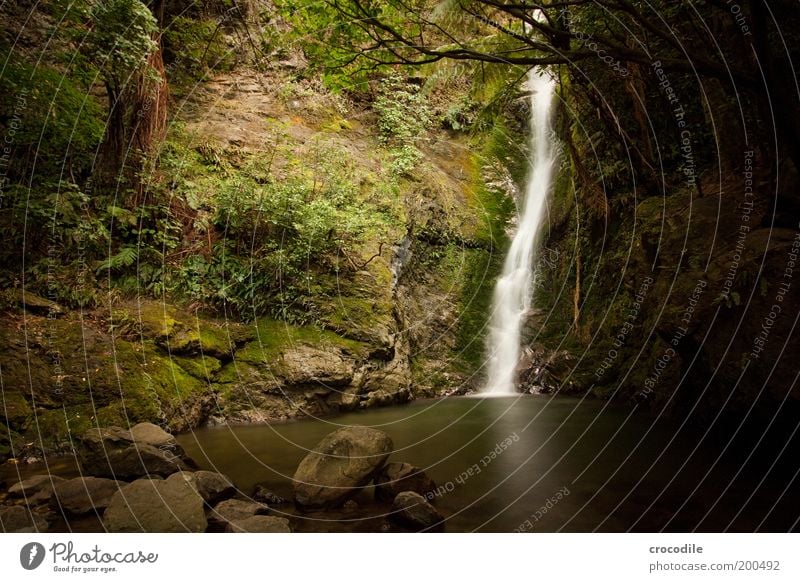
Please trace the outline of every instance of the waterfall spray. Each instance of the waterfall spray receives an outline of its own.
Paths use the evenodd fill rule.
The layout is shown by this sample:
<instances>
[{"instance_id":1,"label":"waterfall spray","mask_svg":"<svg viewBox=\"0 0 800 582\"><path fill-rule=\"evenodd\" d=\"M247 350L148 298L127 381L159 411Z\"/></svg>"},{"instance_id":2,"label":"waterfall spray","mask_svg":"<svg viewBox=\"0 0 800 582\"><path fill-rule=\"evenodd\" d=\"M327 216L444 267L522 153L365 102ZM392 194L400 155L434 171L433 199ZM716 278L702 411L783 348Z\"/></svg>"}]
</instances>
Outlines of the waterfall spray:
<instances>
[{"instance_id":1,"label":"waterfall spray","mask_svg":"<svg viewBox=\"0 0 800 582\"><path fill-rule=\"evenodd\" d=\"M522 326L530 309L535 281L534 264L540 228L546 212L546 201L550 190L555 159L550 123L550 114L555 86L554 80L543 71L532 69L527 81L530 92L531 155L525 195L519 213L517 230L515 234L500 277L495 286L488 341L488 380L482 392L483 396L504 396L516 394L517 367L519 363Z\"/></svg>"}]
</instances>

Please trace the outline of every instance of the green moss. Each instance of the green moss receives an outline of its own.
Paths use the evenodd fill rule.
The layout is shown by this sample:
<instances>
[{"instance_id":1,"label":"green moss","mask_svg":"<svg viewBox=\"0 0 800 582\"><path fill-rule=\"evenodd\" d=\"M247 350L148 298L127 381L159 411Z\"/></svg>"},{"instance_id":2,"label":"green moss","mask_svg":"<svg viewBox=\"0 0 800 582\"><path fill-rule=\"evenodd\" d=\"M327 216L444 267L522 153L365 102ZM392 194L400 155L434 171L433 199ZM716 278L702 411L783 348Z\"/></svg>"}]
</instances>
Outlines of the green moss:
<instances>
[{"instance_id":1,"label":"green moss","mask_svg":"<svg viewBox=\"0 0 800 582\"><path fill-rule=\"evenodd\" d=\"M244 361L249 358L254 359L257 357L256 349L250 352L243 354L243 360L238 358L222 367L215 379L217 383L226 387L223 392L227 390L227 384L248 384L262 381L269 372L260 370L257 366ZM255 363L258 365L266 365L263 360Z\"/></svg>"},{"instance_id":2,"label":"green moss","mask_svg":"<svg viewBox=\"0 0 800 582\"><path fill-rule=\"evenodd\" d=\"M147 337L155 338L168 337L173 334L178 324L176 317L175 309L160 302L150 301L145 301L140 303L135 307L131 309L118 312L118 318L133 319L141 326L141 333Z\"/></svg>"},{"instance_id":3,"label":"green moss","mask_svg":"<svg viewBox=\"0 0 800 582\"><path fill-rule=\"evenodd\" d=\"M219 359L204 354L196 357L189 357L173 356L173 361L190 375L201 380L208 380L213 377L221 369L222 365Z\"/></svg>"},{"instance_id":4,"label":"green moss","mask_svg":"<svg viewBox=\"0 0 800 582\"><path fill-rule=\"evenodd\" d=\"M258 340L249 343L235 353L235 361L244 363L259 367L270 364L278 359L283 351L295 344L302 343L322 349L337 348L343 349L357 357L366 357L370 350L368 345L360 341L349 339L330 331L313 327L295 326L267 318L260 318L254 324ZM227 365L224 370L226 378L231 372Z\"/></svg>"},{"instance_id":5,"label":"green moss","mask_svg":"<svg viewBox=\"0 0 800 582\"><path fill-rule=\"evenodd\" d=\"M23 429L32 413L32 410L26 398L21 393L6 388L0 395L0 419L4 420L12 427L19 429Z\"/></svg>"},{"instance_id":6,"label":"green moss","mask_svg":"<svg viewBox=\"0 0 800 582\"><path fill-rule=\"evenodd\" d=\"M46 449L52 449L69 448L76 436L83 433L94 425L94 411L91 405L75 405L51 410L37 410L35 414L35 420L31 422L25 434L26 439Z\"/></svg>"}]
</instances>

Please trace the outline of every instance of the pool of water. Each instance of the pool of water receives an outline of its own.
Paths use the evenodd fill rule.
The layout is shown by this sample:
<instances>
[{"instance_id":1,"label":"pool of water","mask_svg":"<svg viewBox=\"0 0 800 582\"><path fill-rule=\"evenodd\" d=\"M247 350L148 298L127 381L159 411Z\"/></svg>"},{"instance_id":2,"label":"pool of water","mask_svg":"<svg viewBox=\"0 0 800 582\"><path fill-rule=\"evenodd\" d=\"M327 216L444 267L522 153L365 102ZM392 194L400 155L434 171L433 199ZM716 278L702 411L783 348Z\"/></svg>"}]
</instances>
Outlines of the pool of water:
<instances>
[{"instance_id":1,"label":"pool of water","mask_svg":"<svg viewBox=\"0 0 800 582\"><path fill-rule=\"evenodd\" d=\"M389 461L405 461L424 469L440 487L434 502L447 518L445 531L509 532L514 531L785 531L796 528L800 513L792 474L798 459L776 455L773 464L739 443L727 448L681 432L672 424L662 423L635 409L611 406L604 402L545 396L524 396L486 399L461 397L415 402L407 406L369 410L325 419L310 419L270 425L229 426L204 429L180 436L180 442L201 467L228 474L246 495L260 482L277 493L291 499L291 478L299 462L318 441L340 426L361 425L379 428L390 435L396 447ZM385 526L385 508L370 504L368 490L358 498L360 509L348 513L300 514L288 509L302 531L372 531Z\"/></svg>"}]
</instances>

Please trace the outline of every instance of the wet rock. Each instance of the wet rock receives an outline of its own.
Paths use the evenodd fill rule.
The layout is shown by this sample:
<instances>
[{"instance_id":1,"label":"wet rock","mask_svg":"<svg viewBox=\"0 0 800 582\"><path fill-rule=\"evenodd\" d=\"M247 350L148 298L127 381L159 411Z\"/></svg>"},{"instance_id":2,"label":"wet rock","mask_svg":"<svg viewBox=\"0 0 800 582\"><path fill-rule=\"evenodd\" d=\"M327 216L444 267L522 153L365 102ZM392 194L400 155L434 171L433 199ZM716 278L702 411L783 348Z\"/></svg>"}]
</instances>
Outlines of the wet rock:
<instances>
[{"instance_id":1,"label":"wet rock","mask_svg":"<svg viewBox=\"0 0 800 582\"><path fill-rule=\"evenodd\" d=\"M389 436L380 430L358 426L341 428L325 437L301 462L294 476L295 501L301 508L317 508L334 507L340 505L370 482L376 472L380 470L393 449L393 444Z\"/></svg>"},{"instance_id":2,"label":"wet rock","mask_svg":"<svg viewBox=\"0 0 800 582\"><path fill-rule=\"evenodd\" d=\"M274 493L274 492L263 485L258 484L255 489L252 498L255 502L265 503L270 506L281 505L287 503L287 500Z\"/></svg>"},{"instance_id":3,"label":"wet rock","mask_svg":"<svg viewBox=\"0 0 800 582\"><path fill-rule=\"evenodd\" d=\"M256 515L245 519L229 522L226 527L225 531L231 533L291 533L288 519L269 516Z\"/></svg>"},{"instance_id":4,"label":"wet rock","mask_svg":"<svg viewBox=\"0 0 800 582\"><path fill-rule=\"evenodd\" d=\"M56 508L60 507L66 513L72 515L82 515L94 512L102 512L109 504L113 496L119 489L122 484L114 480L94 477L80 477L56 484L53 491L53 504Z\"/></svg>"},{"instance_id":5,"label":"wet rock","mask_svg":"<svg viewBox=\"0 0 800 582\"><path fill-rule=\"evenodd\" d=\"M235 499L230 499L217 504L209 514L208 520L211 525L225 527L228 523L240 521L259 515L264 515L268 513L269 509L266 505Z\"/></svg>"},{"instance_id":6,"label":"wet rock","mask_svg":"<svg viewBox=\"0 0 800 582\"><path fill-rule=\"evenodd\" d=\"M389 517L393 521L402 526L416 531L427 530L439 530L443 528L443 516L429 503L420 495L416 492L406 491L398 494L395 498L392 507L392 512Z\"/></svg>"},{"instance_id":7,"label":"wet rock","mask_svg":"<svg viewBox=\"0 0 800 582\"><path fill-rule=\"evenodd\" d=\"M158 475L164 477L181 470L187 470L193 464L171 435L146 422L146 425L136 425L129 431L116 427L90 429L81 438L81 445L78 450L78 456L84 471L87 475L127 480L152 475ZM161 443L155 445L150 442Z\"/></svg>"},{"instance_id":8,"label":"wet rock","mask_svg":"<svg viewBox=\"0 0 800 582\"><path fill-rule=\"evenodd\" d=\"M436 489L436 484L424 471L408 463L400 462L394 462L386 465L377 474L375 478L375 496L379 501L392 502L398 494L404 491L416 492L424 497Z\"/></svg>"},{"instance_id":9,"label":"wet rock","mask_svg":"<svg viewBox=\"0 0 800 582\"><path fill-rule=\"evenodd\" d=\"M8 533L42 532L47 530L48 524L42 517L31 511L27 506L17 505L0 509L0 528L3 532Z\"/></svg>"},{"instance_id":10,"label":"wet rock","mask_svg":"<svg viewBox=\"0 0 800 582\"><path fill-rule=\"evenodd\" d=\"M151 479L140 479L119 489L113 496L103 516L103 524L108 532L156 532L161 533L184 532L204 532L207 526L203 499L190 483L179 476L174 476L165 480Z\"/></svg>"}]
</instances>

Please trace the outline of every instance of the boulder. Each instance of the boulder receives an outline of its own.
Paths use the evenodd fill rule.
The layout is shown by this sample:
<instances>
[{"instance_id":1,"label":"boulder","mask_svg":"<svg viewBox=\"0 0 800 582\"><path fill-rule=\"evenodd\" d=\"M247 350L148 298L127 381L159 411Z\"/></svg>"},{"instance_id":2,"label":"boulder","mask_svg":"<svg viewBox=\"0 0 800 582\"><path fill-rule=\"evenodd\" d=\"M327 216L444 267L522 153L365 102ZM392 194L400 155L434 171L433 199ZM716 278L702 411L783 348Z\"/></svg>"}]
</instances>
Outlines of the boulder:
<instances>
[{"instance_id":1,"label":"boulder","mask_svg":"<svg viewBox=\"0 0 800 582\"><path fill-rule=\"evenodd\" d=\"M218 502L231 497L236 494L237 490L231 479L224 475L219 473L202 470L194 472L185 472L177 473L169 478L175 478L179 475L189 482L201 496L208 505L212 505Z\"/></svg>"},{"instance_id":2,"label":"boulder","mask_svg":"<svg viewBox=\"0 0 800 582\"><path fill-rule=\"evenodd\" d=\"M78 456L84 471L87 475L127 480L152 475L165 477L180 470L187 470L193 464L175 439L154 425L136 425L129 431L116 427L90 429L81 438L81 445L78 449Z\"/></svg>"},{"instance_id":3,"label":"boulder","mask_svg":"<svg viewBox=\"0 0 800 582\"><path fill-rule=\"evenodd\" d=\"M392 507L392 512L388 518L393 521L404 527L417 531L426 530L438 530L443 528L443 516L429 503L418 493L410 491L406 491L398 494L395 498Z\"/></svg>"},{"instance_id":4,"label":"boulder","mask_svg":"<svg viewBox=\"0 0 800 582\"><path fill-rule=\"evenodd\" d=\"M376 429L358 426L340 428L327 436L302 460L294 476L293 481L296 504L302 508L319 508L334 507L340 505L370 482L375 474L382 468L386 460L393 450L392 439L385 433Z\"/></svg>"},{"instance_id":5,"label":"boulder","mask_svg":"<svg viewBox=\"0 0 800 582\"><path fill-rule=\"evenodd\" d=\"M207 526L203 499L190 483L182 478L171 477L165 480L149 479L140 479L119 489L113 496L103 516L103 524L108 532L137 532L160 533L185 532L204 532Z\"/></svg>"},{"instance_id":6,"label":"boulder","mask_svg":"<svg viewBox=\"0 0 800 582\"><path fill-rule=\"evenodd\" d=\"M151 446L160 447L168 446L173 447L178 447L174 437L156 425L148 422L144 422L135 425L129 431L131 438L135 443L151 445Z\"/></svg>"},{"instance_id":7,"label":"boulder","mask_svg":"<svg viewBox=\"0 0 800 582\"><path fill-rule=\"evenodd\" d=\"M37 475L19 482L9 487L8 492L11 497L24 497L29 503L33 500L36 501L47 500L51 497L54 486L65 481L64 478L52 475Z\"/></svg>"},{"instance_id":8,"label":"boulder","mask_svg":"<svg viewBox=\"0 0 800 582\"><path fill-rule=\"evenodd\" d=\"M23 505L16 505L0 509L0 530L6 533L23 533L42 532L47 530L47 522L40 516L33 512L27 507Z\"/></svg>"},{"instance_id":9,"label":"boulder","mask_svg":"<svg viewBox=\"0 0 800 582\"><path fill-rule=\"evenodd\" d=\"M216 505L209 514L208 518L209 524L225 527L228 523L245 520L257 515L265 515L270 510L267 506L263 504L234 499L229 499Z\"/></svg>"},{"instance_id":10,"label":"boulder","mask_svg":"<svg viewBox=\"0 0 800 582\"><path fill-rule=\"evenodd\" d=\"M71 479L57 484L53 491L53 504L56 508L60 507L66 513L72 515L81 515L95 512L99 513L108 506L113 496L122 484L114 480L89 476Z\"/></svg>"},{"instance_id":11,"label":"boulder","mask_svg":"<svg viewBox=\"0 0 800 582\"><path fill-rule=\"evenodd\" d=\"M400 462L394 462L386 464L375 476L375 496L379 501L392 502L398 494L404 491L413 491L425 497L430 493L436 490L436 484L424 471L408 463Z\"/></svg>"},{"instance_id":12,"label":"boulder","mask_svg":"<svg viewBox=\"0 0 800 582\"><path fill-rule=\"evenodd\" d=\"M233 521L228 523L225 531L231 533L291 533L288 519L269 516L256 515L242 520Z\"/></svg>"}]
</instances>

